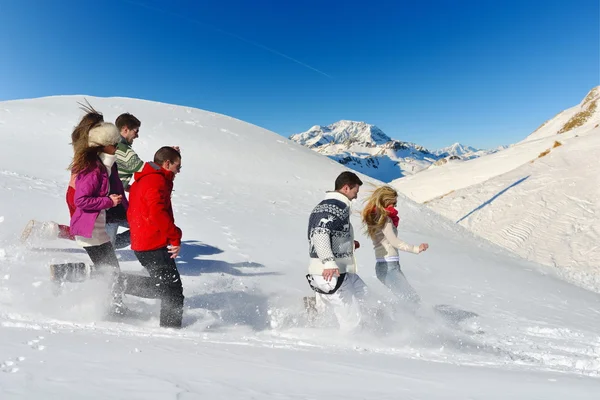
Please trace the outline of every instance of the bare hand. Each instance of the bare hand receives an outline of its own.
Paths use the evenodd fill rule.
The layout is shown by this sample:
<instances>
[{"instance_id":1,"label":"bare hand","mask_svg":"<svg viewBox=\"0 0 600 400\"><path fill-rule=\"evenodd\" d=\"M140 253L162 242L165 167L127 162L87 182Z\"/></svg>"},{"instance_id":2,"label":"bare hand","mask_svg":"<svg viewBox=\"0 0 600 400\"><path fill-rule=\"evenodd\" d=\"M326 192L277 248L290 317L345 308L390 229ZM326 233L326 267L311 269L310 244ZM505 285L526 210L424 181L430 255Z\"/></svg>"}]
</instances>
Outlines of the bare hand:
<instances>
[{"instance_id":1,"label":"bare hand","mask_svg":"<svg viewBox=\"0 0 600 400\"><path fill-rule=\"evenodd\" d=\"M333 268L329 269L324 269L322 275L326 282L327 280L327 282L331 281L332 277L338 277L340 276L339 269L337 268Z\"/></svg>"},{"instance_id":2,"label":"bare hand","mask_svg":"<svg viewBox=\"0 0 600 400\"><path fill-rule=\"evenodd\" d=\"M360 248L360 243L358 241L354 240L354 248L355 250Z\"/></svg>"},{"instance_id":3,"label":"bare hand","mask_svg":"<svg viewBox=\"0 0 600 400\"><path fill-rule=\"evenodd\" d=\"M423 243L419 245L419 253L427 250L429 246L428 245L427 243Z\"/></svg>"},{"instance_id":4,"label":"bare hand","mask_svg":"<svg viewBox=\"0 0 600 400\"><path fill-rule=\"evenodd\" d=\"M112 194L109 196L112 201L113 201L113 206L111 207L114 207L118 205L122 202L122 195Z\"/></svg>"},{"instance_id":5,"label":"bare hand","mask_svg":"<svg viewBox=\"0 0 600 400\"><path fill-rule=\"evenodd\" d=\"M182 152L180 150L180 147L178 146L170 146L178 152Z\"/></svg>"},{"instance_id":6,"label":"bare hand","mask_svg":"<svg viewBox=\"0 0 600 400\"><path fill-rule=\"evenodd\" d=\"M181 246L169 246L168 251L171 255L170 259L171 258L176 258L178 255L181 249Z\"/></svg>"}]
</instances>

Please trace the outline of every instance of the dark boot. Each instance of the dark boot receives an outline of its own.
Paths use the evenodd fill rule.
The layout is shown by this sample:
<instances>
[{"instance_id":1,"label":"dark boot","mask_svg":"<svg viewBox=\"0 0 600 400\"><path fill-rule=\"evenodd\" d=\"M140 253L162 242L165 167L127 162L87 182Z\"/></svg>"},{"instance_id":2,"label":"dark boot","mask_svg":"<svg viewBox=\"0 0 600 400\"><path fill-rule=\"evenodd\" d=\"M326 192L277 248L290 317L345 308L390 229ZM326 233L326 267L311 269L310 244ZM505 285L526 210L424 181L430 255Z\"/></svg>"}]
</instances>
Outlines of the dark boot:
<instances>
[{"instance_id":1,"label":"dark boot","mask_svg":"<svg viewBox=\"0 0 600 400\"><path fill-rule=\"evenodd\" d=\"M57 283L68 282L81 282L89 278L91 273L91 266L88 266L84 263L65 263L63 264L54 264L50 265L50 277L52 281Z\"/></svg>"}]
</instances>

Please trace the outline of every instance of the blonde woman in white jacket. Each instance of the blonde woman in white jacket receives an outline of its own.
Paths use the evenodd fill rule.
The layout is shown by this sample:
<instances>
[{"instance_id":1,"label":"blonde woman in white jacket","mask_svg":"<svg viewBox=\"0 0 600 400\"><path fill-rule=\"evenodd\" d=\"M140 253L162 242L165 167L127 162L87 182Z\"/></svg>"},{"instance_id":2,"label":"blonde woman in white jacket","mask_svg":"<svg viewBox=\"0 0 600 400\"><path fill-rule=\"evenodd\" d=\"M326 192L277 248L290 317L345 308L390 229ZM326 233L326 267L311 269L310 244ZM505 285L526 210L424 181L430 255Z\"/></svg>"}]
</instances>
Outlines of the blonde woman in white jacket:
<instances>
[{"instance_id":1,"label":"blonde woman in white jacket","mask_svg":"<svg viewBox=\"0 0 600 400\"><path fill-rule=\"evenodd\" d=\"M416 309L420 301L420 297L414 289L408 282L401 269L399 261L398 250L418 254L428 249L428 244L412 245L406 243L397 237L397 229L399 221L398 212L395 208L398 196L396 190L389 186L383 186L376 189L367 200L361 215L368 234L373 242L376 259L375 269L377 278L395 294L404 304Z\"/></svg>"}]
</instances>

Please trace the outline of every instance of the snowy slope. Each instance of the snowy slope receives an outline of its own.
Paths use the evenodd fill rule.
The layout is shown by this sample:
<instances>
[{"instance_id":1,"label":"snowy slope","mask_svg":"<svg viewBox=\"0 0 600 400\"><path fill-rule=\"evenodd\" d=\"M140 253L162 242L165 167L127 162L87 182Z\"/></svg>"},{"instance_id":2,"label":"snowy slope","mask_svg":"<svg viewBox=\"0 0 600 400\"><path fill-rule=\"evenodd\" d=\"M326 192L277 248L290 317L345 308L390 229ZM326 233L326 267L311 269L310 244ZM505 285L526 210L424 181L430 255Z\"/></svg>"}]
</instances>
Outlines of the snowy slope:
<instances>
[{"instance_id":1,"label":"snowy slope","mask_svg":"<svg viewBox=\"0 0 600 400\"><path fill-rule=\"evenodd\" d=\"M600 151L600 129L597 133L575 138L554 149L547 155L507 173L468 188L456 191L428 203L432 209L448 217L489 240L512 251L525 258L558 268L561 274L571 281L593 290L600 292L600 208L600 168L596 159Z\"/></svg>"},{"instance_id":2,"label":"snowy slope","mask_svg":"<svg viewBox=\"0 0 600 400\"><path fill-rule=\"evenodd\" d=\"M600 123L600 112L597 105L585 108L594 110L585 120L583 124L562 132L563 128L571 126L569 123L577 113L581 106L570 109L558 115L542 126L525 140L495 153L460 163L453 163L446 168L440 169L432 169L424 171L416 176L410 176L393 181L393 185L409 197L418 202L426 202L454 191L474 185L513 170L537 158L541 153L551 149L554 145L555 141L564 142L580 135L587 135L593 133ZM582 103L597 104L600 99L600 89L594 88ZM594 99L589 103L590 95Z\"/></svg>"},{"instance_id":3,"label":"snowy slope","mask_svg":"<svg viewBox=\"0 0 600 400\"><path fill-rule=\"evenodd\" d=\"M183 170L174 183L175 218L183 230L185 243L178 262L186 295L185 328L180 331L158 329L156 302L127 297L127 304L141 317L119 322L103 321L97 299L105 292L100 281L70 285L62 296L53 296L47 269L49 262L87 260L82 250L69 241L36 241L25 247L16 240L28 218L67 220L64 192L68 180L69 132L81 115L75 103L83 98L67 96L0 103L0 307L0 399L118 398L129 399L195 398L260 399L329 398L351 399L374 398L391 399L504 398L593 399L600 388L600 321L597 306L600 296L560 280L554 270L520 259L408 199L400 198L401 238L412 243L429 242L430 250L420 255L401 254L402 269L423 298L424 308L441 303L479 314L464 327L486 332L477 334L450 327L436 318L419 320L408 317L396 323L373 321L365 331L349 337L340 336L333 326L310 327L303 323L301 297L310 293L304 278L307 262L306 224L309 213L344 166L270 132L225 116L189 108L131 99L87 97L110 120L127 110L142 119L142 128L134 149L146 160L162 145L181 145ZM356 254L360 272L376 298L389 299L389 295L374 276L374 255L354 215L355 232L363 245ZM130 250L118 250L123 270L141 271Z\"/></svg>"},{"instance_id":4,"label":"snowy slope","mask_svg":"<svg viewBox=\"0 0 600 400\"><path fill-rule=\"evenodd\" d=\"M415 144L392 139L377 127L363 122L349 121L343 120L327 126L314 126L308 131L290 136L291 140L339 162L347 167L371 177L386 182L407 175L412 175L426 168L440 158L421 146Z\"/></svg>"},{"instance_id":5,"label":"snowy slope","mask_svg":"<svg viewBox=\"0 0 600 400\"><path fill-rule=\"evenodd\" d=\"M600 241L600 182L597 155L600 150L600 115L597 104L600 99L600 91L595 87L580 104L562 113L546 123L525 140L497 153L462 163L451 163L439 169L430 168L415 179L410 178L394 181L394 186L417 201L424 202L434 210L487 239L529 260L556 267L565 278L592 290L600 291L600 249L597 245ZM582 117L582 110L592 110ZM572 121L580 121L580 126Z\"/></svg>"},{"instance_id":6,"label":"snowy slope","mask_svg":"<svg viewBox=\"0 0 600 400\"><path fill-rule=\"evenodd\" d=\"M529 141L551 136L560 135L575 129L582 127L588 130L596 125L600 122L599 114L600 86L592 89L586 96L579 105L573 107L563 111L551 119L545 122L535 131L527 137L524 141Z\"/></svg>"}]
</instances>

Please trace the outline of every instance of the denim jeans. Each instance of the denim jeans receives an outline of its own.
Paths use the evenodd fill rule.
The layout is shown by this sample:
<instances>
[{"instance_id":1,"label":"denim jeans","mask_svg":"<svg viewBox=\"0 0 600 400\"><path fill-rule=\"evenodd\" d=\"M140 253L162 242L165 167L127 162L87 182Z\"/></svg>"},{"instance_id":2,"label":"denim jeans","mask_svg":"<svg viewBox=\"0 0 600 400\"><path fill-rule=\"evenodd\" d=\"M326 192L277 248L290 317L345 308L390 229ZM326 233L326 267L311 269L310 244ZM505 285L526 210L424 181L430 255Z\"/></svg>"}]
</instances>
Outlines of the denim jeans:
<instances>
[{"instance_id":1,"label":"denim jeans","mask_svg":"<svg viewBox=\"0 0 600 400\"><path fill-rule=\"evenodd\" d=\"M405 276L401 270L399 262L395 261L377 261L375 269L377 278L397 296L404 304L414 308L418 306L420 302L420 298L416 291L408 282Z\"/></svg>"},{"instance_id":2,"label":"denim jeans","mask_svg":"<svg viewBox=\"0 0 600 400\"><path fill-rule=\"evenodd\" d=\"M106 222L106 231L115 249L121 249L126 247L130 245L130 231L126 230L120 233L117 233L119 227L121 226L129 229L129 224L125 221L121 221L117 222Z\"/></svg>"}]
</instances>

